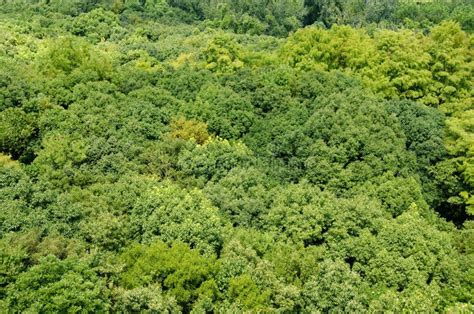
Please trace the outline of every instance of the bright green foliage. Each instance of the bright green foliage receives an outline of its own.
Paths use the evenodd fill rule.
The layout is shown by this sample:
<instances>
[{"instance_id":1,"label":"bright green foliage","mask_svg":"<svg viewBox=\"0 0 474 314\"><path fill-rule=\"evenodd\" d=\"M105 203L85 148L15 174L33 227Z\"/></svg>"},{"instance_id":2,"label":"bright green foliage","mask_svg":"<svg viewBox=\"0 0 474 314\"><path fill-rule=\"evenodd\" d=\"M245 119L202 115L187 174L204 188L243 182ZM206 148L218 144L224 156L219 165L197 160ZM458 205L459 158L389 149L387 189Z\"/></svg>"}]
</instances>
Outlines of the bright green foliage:
<instances>
[{"instance_id":1,"label":"bright green foliage","mask_svg":"<svg viewBox=\"0 0 474 314\"><path fill-rule=\"evenodd\" d=\"M169 184L155 189L138 201L132 211L131 216L132 228L136 229L136 233L146 242L152 242L156 237L164 241L169 242L177 240L190 244L194 248L198 249L204 252L211 253L217 252L222 244L225 231L225 227L224 223L218 214L217 208L213 207L200 191L194 190L188 192L174 185Z\"/></svg>"},{"instance_id":2,"label":"bright green foliage","mask_svg":"<svg viewBox=\"0 0 474 314\"><path fill-rule=\"evenodd\" d=\"M410 211L398 217L390 225L384 224L377 235L377 240L370 238L375 236L364 233L360 240L368 244L367 250L363 251L363 246L356 245L358 253L353 257L355 261L353 269L366 274L366 280L372 284L388 288L392 288L402 291L413 289L417 287L424 287L428 289L452 289L458 286L459 270L457 262L449 257L452 253L452 248L445 240L448 234L431 228L422 221L413 207ZM434 307L439 300L432 299L431 303ZM365 268L361 268L360 262L366 264ZM380 249L375 248L380 244ZM447 272L450 276L446 277Z\"/></svg>"},{"instance_id":3,"label":"bright green foliage","mask_svg":"<svg viewBox=\"0 0 474 314\"><path fill-rule=\"evenodd\" d=\"M35 162L38 166L39 175L52 184L60 188L76 184L81 185L81 175L79 172L79 168L82 162L84 162L86 158L86 147L84 141L78 138L74 139L67 135L56 135L49 138L45 139L42 145L44 147L35 160ZM69 175L64 176L65 172Z\"/></svg>"},{"instance_id":4,"label":"bright green foliage","mask_svg":"<svg viewBox=\"0 0 474 314\"><path fill-rule=\"evenodd\" d=\"M8 232L20 230L31 221L29 203L32 191L31 187L31 183L28 177L22 169L19 164L13 161L8 157L4 155L0 155L0 184L2 203L2 210L0 213L0 233L2 237Z\"/></svg>"},{"instance_id":5,"label":"bright green foliage","mask_svg":"<svg viewBox=\"0 0 474 314\"><path fill-rule=\"evenodd\" d=\"M431 66L431 70L433 77L436 82L433 88L436 92L440 104L444 111L451 113L459 112L470 109L467 105L469 104L469 100L463 100L470 97L473 79L472 75L473 67L472 37L465 33L460 29L459 25L451 22L445 22L433 28L430 38L433 40L430 43L429 52L432 57Z\"/></svg>"},{"instance_id":6,"label":"bright green foliage","mask_svg":"<svg viewBox=\"0 0 474 314\"><path fill-rule=\"evenodd\" d=\"M354 72L361 76L365 84L373 90L380 93L387 98L397 98L417 100L425 104L438 106L446 102L458 101L467 94L473 78L467 73L472 67L469 36L460 30L459 26L453 23L447 22L433 28L429 37L423 36L415 31L398 31L378 30L371 36L364 30L358 30L343 26L334 26L329 30L313 27L299 31L291 37L282 50L282 55L290 65L302 70L315 69L340 69L350 73Z\"/></svg>"},{"instance_id":7,"label":"bright green foliage","mask_svg":"<svg viewBox=\"0 0 474 314\"><path fill-rule=\"evenodd\" d=\"M83 311L99 312L108 310L109 305L107 301L107 291L103 280L99 278L86 262L75 259L60 260L55 257L50 255L40 260L38 265L32 267L27 271L19 275L14 283L7 290L6 304L10 310L19 311L46 312Z\"/></svg>"},{"instance_id":8,"label":"bright green foliage","mask_svg":"<svg viewBox=\"0 0 474 314\"><path fill-rule=\"evenodd\" d=\"M430 90L432 82L432 73L427 69L431 58L429 54L424 51L427 39L415 33L408 31L399 32L381 31L374 36L374 42L376 49L380 56L375 62L381 62L380 66L376 65L373 71L382 74L380 81L388 81L387 86L373 86L372 88L380 92L385 96L391 98L403 98L417 100L426 104L431 104L431 95Z\"/></svg>"},{"instance_id":9,"label":"bright green foliage","mask_svg":"<svg viewBox=\"0 0 474 314\"><path fill-rule=\"evenodd\" d=\"M265 309L265 306L268 302L270 292L268 289L262 292L249 275L243 275L236 278L231 279L229 285L228 297L236 303L243 309L257 311Z\"/></svg>"},{"instance_id":10,"label":"bright green foliage","mask_svg":"<svg viewBox=\"0 0 474 314\"><path fill-rule=\"evenodd\" d=\"M448 135L446 141L448 152L459 165L457 171L463 174L461 179L468 188L457 192L457 197L461 197L469 207L472 202L472 189L469 150L472 146L469 139L472 104L473 67L472 58L472 37L463 32L457 24L450 22L445 22L431 29L430 36L424 36L414 31L395 31L377 30L371 37L365 30L354 30L345 26L335 26L327 31L320 28L310 28L299 31L288 40L280 54L287 59L288 64L300 70L321 69L327 70L338 69L358 75L367 87L380 94L385 98L414 100L430 106L434 106L447 113L450 118L447 123Z\"/></svg>"},{"instance_id":11,"label":"bright green foliage","mask_svg":"<svg viewBox=\"0 0 474 314\"><path fill-rule=\"evenodd\" d=\"M347 26L335 26L329 30L325 30L321 28L311 27L300 30L290 37L283 48L282 54L290 65L305 70L314 69L329 70L338 69L357 70L361 70L371 65L373 61L372 60L376 55L376 51L373 46L371 38L367 35L365 31L351 28Z\"/></svg>"},{"instance_id":12,"label":"bright green foliage","mask_svg":"<svg viewBox=\"0 0 474 314\"><path fill-rule=\"evenodd\" d=\"M86 13L83 13L76 18L72 26L71 33L78 36L83 36L94 42L97 42L101 40L106 40L115 32L120 31L117 16L110 11L106 11L102 9L97 9Z\"/></svg>"},{"instance_id":13,"label":"bright green foliage","mask_svg":"<svg viewBox=\"0 0 474 314\"><path fill-rule=\"evenodd\" d=\"M347 264L339 260L335 261L328 260L317 266L319 270L315 277L308 280L303 288L303 297L305 301L306 308L310 311L327 311L330 309L335 309L341 311L360 311L364 309L363 302L363 296L358 295L365 290L357 273L351 271Z\"/></svg>"},{"instance_id":14,"label":"bright green foliage","mask_svg":"<svg viewBox=\"0 0 474 314\"><path fill-rule=\"evenodd\" d=\"M156 284L160 284L170 295L174 297L181 306L190 305L199 297L212 296L214 292L211 276L214 271L214 259L200 256L198 252L181 243L177 243L170 247L162 242L155 242L148 247L144 246L134 246L125 251L119 258L119 262L124 264L124 271L120 278L121 283L127 288L135 288L143 285Z\"/></svg>"},{"instance_id":15,"label":"bright green foliage","mask_svg":"<svg viewBox=\"0 0 474 314\"><path fill-rule=\"evenodd\" d=\"M163 294L160 285L153 285L146 287L141 287L129 290L118 288L115 292L113 311L124 312L157 313L172 313L179 312L180 309L174 298Z\"/></svg>"},{"instance_id":16,"label":"bright green foliage","mask_svg":"<svg viewBox=\"0 0 474 314\"><path fill-rule=\"evenodd\" d=\"M249 164L252 158L251 152L243 143L231 143L226 140L217 139L209 141L203 145L194 146L191 150L186 150L179 156L177 164L179 170L182 175L201 179L207 181L212 179L215 180L222 178L233 168Z\"/></svg>"},{"instance_id":17,"label":"bright green foliage","mask_svg":"<svg viewBox=\"0 0 474 314\"><path fill-rule=\"evenodd\" d=\"M473 1L277 0L48 0L28 1L0 1L0 201L0 312L53 313L198 313L455 312L473 312L474 301L474 243L472 218L474 214Z\"/></svg>"},{"instance_id":18,"label":"bright green foliage","mask_svg":"<svg viewBox=\"0 0 474 314\"><path fill-rule=\"evenodd\" d=\"M306 245L316 245L326 242L336 242L344 238L359 234L361 230L367 228L372 229L379 219L387 217L380 205L368 199L363 199L337 200L332 194L323 193L307 184L302 184L286 187L284 191L278 191L268 214L265 218L266 228L277 236L289 237L296 242L301 242ZM360 213L364 211L364 216Z\"/></svg>"},{"instance_id":19,"label":"bright green foliage","mask_svg":"<svg viewBox=\"0 0 474 314\"><path fill-rule=\"evenodd\" d=\"M191 139L195 140L197 144L202 144L209 140L210 136L207 130L207 124L198 122L191 120L187 120L180 118L171 124L172 131L171 132L171 137L186 140L191 140Z\"/></svg>"},{"instance_id":20,"label":"bright green foliage","mask_svg":"<svg viewBox=\"0 0 474 314\"><path fill-rule=\"evenodd\" d=\"M0 281L1 285L0 294L2 300L5 300L7 293L7 288L9 284L15 281L17 276L22 272L26 270L26 263L28 260L28 252L25 244L23 242L21 246L12 245L12 240L5 237L3 235L0 244L1 251L0 256L1 265L0 272Z\"/></svg>"},{"instance_id":21,"label":"bright green foliage","mask_svg":"<svg viewBox=\"0 0 474 314\"><path fill-rule=\"evenodd\" d=\"M92 47L84 41L74 37L64 37L52 41L45 49L44 53L40 57L40 66L39 70L43 73L52 76L56 76L62 74L71 74L75 69L78 72L86 72L91 71L96 76L101 78L106 76L106 74L110 69L110 64L106 56L98 51L94 51Z\"/></svg>"},{"instance_id":22,"label":"bright green foliage","mask_svg":"<svg viewBox=\"0 0 474 314\"><path fill-rule=\"evenodd\" d=\"M243 63L240 59L241 52L238 45L231 36L222 35L220 36L216 36L209 44L203 52L203 56L206 63L206 68L213 71L220 72L231 72L242 67Z\"/></svg>"}]
</instances>

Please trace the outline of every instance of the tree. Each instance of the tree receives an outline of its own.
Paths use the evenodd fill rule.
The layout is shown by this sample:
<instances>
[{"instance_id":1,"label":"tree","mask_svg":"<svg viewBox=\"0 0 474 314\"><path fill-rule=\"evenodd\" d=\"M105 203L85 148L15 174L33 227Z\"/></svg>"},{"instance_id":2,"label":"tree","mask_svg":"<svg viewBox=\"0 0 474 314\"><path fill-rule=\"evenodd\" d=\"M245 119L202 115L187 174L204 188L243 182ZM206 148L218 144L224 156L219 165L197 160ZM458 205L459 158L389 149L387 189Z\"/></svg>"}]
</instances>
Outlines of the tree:
<instances>
[{"instance_id":1,"label":"tree","mask_svg":"<svg viewBox=\"0 0 474 314\"><path fill-rule=\"evenodd\" d=\"M144 246L136 245L125 250L118 261L124 265L124 270L120 277L121 283L127 288L131 289L140 287L144 285L161 285L164 291L168 293L175 298L179 305L185 310L189 310L194 302L200 297L208 296L212 297L215 292L214 284L211 276L215 270L215 259L211 257L203 257L195 250L191 250L188 246L182 243L176 243L169 247L161 241L152 243L150 246ZM172 307L172 299L170 303Z\"/></svg>"},{"instance_id":2,"label":"tree","mask_svg":"<svg viewBox=\"0 0 474 314\"><path fill-rule=\"evenodd\" d=\"M153 241L158 238L169 243L178 240L189 244L191 247L208 254L218 253L222 244L224 235L226 228L225 222L219 215L217 208L213 207L201 192L197 190L186 191L175 185L171 184L167 184L156 188L143 196L134 207L130 217L136 233L136 237L148 243Z\"/></svg>"},{"instance_id":3,"label":"tree","mask_svg":"<svg viewBox=\"0 0 474 314\"><path fill-rule=\"evenodd\" d=\"M172 313L179 312L180 308L177 304L174 298L163 294L162 290L160 285L152 285L147 287L140 287L129 290L119 288L113 292L115 301L113 308L114 311L132 312L137 312L154 313L158 312L163 313Z\"/></svg>"},{"instance_id":4,"label":"tree","mask_svg":"<svg viewBox=\"0 0 474 314\"><path fill-rule=\"evenodd\" d=\"M2 115L0 123L0 151L11 155L15 159L21 158L25 160L29 160L32 153L32 146L36 140L37 132L37 128L35 120L36 116L35 114L31 114L25 113L21 108L8 108L2 112Z\"/></svg>"},{"instance_id":5,"label":"tree","mask_svg":"<svg viewBox=\"0 0 474 314\"><path fill-rule=\"evenodd\" d=\"M103 280L98 277L87 262L76 259L71 259L61 260L51 255L41 259L39 264L32 267L18 276L15 282L7 290L6 304L10 309L18 311L69 311L73 310L80 311L105 311L110 307L107 297L108 293Z\"/></svg>"},{"instance_id":6,"label":"tree","mask_svg":"<svg viewBox=\"0 0 474 314\"><path fill-rule=\"evenodd\" d=\"M326 261L319 265L319 270L316 276L307 281L303 289L303 297L305 301L305 308L311 311L323 311L331 309L338 309L342 311L358 311L364 309L365 296L363 295L364 287L358 274L350 270L347 264L339 260L334 261Z\"/></svg>"},{"instance_id":7,"label":"tree","mask_svg":"<svg viewBox=\"0 0 474 314\"><path fill-rule=\"evenodd\" d=\"M224 177L220 181L207 183L205 190L207 196L219 210L222 213L231 220L234 226L256 227L260 227L262 216L266 213L271 202L271 194L270 189L271 185L270 178L263 173L257 168L244 168L238 167L233 169Z\"/></svg>"},{"instance_id":8,"label":"tree","mask_svg":"<svg viewBox=\"0 0 474 314\"><path fill-rule=\"evenodd\" d=\"M105 40L109 39L113 32L120 28L119 23L117 16L110 11L107 11L101 8L99 8L86 13L82 13L75 19L73 24L71 27L71 33L78 36L83 36L95 43L99 42L101 40Z\"/></svg>"},{"instance_id":9,"label":"tree","mask_svg":"<svg viewBox=\"0 0 474 314\"><path fill-rule=\"evenodd\" d=\"M248 165L252 162L252 153L242 142L233 143L218 138L207 142L203 145L196 146L189 150L183 151L178 158L177 166L180 174L188 177L200 179L206 182L210 180L218 180L225 176L229 171L236 167Z\"/></svg>"}]
</instances>

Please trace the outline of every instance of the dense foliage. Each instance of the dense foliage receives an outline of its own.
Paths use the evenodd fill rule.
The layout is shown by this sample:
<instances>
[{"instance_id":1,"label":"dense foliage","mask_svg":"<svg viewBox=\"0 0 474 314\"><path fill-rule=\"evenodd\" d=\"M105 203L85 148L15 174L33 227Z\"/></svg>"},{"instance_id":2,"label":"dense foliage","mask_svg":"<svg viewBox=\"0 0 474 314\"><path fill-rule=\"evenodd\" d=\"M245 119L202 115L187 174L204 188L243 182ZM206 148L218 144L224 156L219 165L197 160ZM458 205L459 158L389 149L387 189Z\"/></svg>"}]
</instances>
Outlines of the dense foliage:
<instances>
[{"instance_id":1,"label":"dense foliage","mask_svg":"<svg viewBox=\"0 0 474 314\"><path fill-rule=\"evenodd\" d=\"M445 312L461 313L474 311L474 76L474 8L471 1L283 0L279 1L223 0L47 0L29 1L3 0L0 11L0 313L98 312L147 313L188 312Z\"/></svg>"}]
</instances>

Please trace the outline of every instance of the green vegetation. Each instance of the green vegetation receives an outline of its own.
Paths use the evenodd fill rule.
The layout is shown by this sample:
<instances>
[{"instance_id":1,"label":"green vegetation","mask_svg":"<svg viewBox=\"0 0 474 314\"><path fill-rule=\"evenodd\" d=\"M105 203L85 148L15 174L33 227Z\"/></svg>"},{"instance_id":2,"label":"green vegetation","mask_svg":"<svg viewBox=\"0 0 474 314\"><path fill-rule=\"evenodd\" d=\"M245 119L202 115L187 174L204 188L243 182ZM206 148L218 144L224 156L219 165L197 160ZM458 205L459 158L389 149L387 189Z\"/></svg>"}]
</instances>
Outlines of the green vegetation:
<instances>
[{"instance_id":1,"label":"green vegetation","mask_svg":"<svg viewBox=\"0 0 474 314\"><path fill-rule=\"evenodd\" d=\"M474 7L472 1L283 0L279 1L231 0L2 0L0 10L0 313L53 313L284 312L431 312L466 313L474 311L474 134Z\"/></svg>"}]
</instances>

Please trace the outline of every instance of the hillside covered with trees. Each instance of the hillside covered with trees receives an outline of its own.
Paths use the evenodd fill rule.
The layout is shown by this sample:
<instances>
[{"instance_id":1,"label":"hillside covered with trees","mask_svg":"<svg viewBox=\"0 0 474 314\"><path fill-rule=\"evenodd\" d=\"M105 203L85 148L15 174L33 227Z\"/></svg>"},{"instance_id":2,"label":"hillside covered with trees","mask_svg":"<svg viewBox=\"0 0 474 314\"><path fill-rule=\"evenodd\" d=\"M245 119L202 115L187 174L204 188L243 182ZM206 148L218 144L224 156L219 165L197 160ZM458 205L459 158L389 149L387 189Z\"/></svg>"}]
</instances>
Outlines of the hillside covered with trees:
<instances>
[{"instance_id":1,"label":"hillside covered with trees","mask_svg":"<svg viewBox=\"0 0 474 314\"><path fill-rule=\"evenodd\" d=\"M474 3L468 0L434 1L384 0L0 0L0 313L233 313L422 312L473 313L474 305Z\"/></svg>"}]
</instances>

